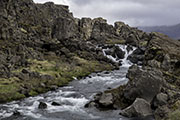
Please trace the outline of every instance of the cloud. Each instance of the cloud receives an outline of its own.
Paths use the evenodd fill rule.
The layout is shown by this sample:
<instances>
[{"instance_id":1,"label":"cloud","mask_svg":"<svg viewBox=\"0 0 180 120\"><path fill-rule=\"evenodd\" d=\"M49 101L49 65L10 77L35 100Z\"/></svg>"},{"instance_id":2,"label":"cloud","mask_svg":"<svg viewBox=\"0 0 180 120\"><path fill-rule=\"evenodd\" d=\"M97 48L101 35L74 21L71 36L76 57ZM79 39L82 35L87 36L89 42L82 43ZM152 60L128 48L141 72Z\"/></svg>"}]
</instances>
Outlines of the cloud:
<instances>
[{"instance_id":1,"label":"cloud","mask_svg":"<svg viewBox=\"0 0 180 120\"><path fill-rule=\"evenodd\" d=\"M90 18L101 17L105 18L109 21L108 22L113 24L116 21L122 21L133 26L143 26L164 25L170 25L180 23L180 15L179 17L180 9L180 0L50 0L58 4L65 4L70 6L70 10L73 12L75 17L92 17ZM43 3L47 0L35 0L35 2L39 2Z\"/></svg>"}]
</instances>

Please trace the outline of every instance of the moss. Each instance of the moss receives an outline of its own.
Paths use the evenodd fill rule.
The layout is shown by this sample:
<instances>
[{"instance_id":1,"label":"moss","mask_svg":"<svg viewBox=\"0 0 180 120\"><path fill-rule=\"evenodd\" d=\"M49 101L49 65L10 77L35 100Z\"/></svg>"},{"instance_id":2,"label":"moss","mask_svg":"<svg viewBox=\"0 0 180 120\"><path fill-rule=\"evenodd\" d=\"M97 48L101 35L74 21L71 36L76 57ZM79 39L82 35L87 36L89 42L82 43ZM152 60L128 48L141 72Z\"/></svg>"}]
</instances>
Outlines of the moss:
<instances>
[{"instance_id":1,"label":"moss","mask_svg":"<svg viewBox=\"0 0 180 120\"><path fill-rule=\"evenodd\" d=\"M149 41L143 41L139 43L141 47L142 46L144 47L147 46L148 42Z\"/></svg>"},{"instance_id":2,"label":"moss","mask_svg":"<svg viewBox=\"0 0 180 120\"><path fill-rule=\"evenodd\" d=\"M172 105L171 109L174 110L180 109L180 100L178 100Z\"/></svg>"},{"instance_id":3,"label":"moss","mask_svg":"<svg viewBox=\"0 0 180 120\"><path fill-rule=\"evenodd\" d=\"M168 120L180 120L180 110L176 110L176 111L169 113L169 115Z\"/></svg>"},{"instance_id":4,"label":"moss","mask_svg":"<svg viewBox=\"0 0 180 120\"><path fill-rule=\"evenodd\" d=\"M163 71L163 74L168 77L178 80L180 80L180 77L166 71Z\"/></svg>"},{"instance_id":5,"label":"moss","mask_svg":"<svg viewBox=\"0 0 180 120\"><path fill-rule=\"evenodd\" d=\"M30 97L31 96L39 95L38 94L36 91L32 90L29 92Z\"/></svg>"},{"instance_id":6,"label":"moss","mask_svg":"<svg viewBox=\"0 0 180 120\"><path fill-rule=\"evenodd\" d=\"M0 102L4 102L20 99L25 98L25 95L19 93L20 87L20 83L18 83L17 78L11 78L9 79L1 79L0 82Z\"/></svg>"},{"instance_id":7,"label":"moss","mask_svg":"<svg viewBox=\"0 0 180 120\"><path fill-rule=\"evenodd\" d=\"M20 79L15 77L7 79L0 79L0 97L1 101L0 102L5 102L13 100L20 99L25 97L25 95L19 93L18 91L22 91L25 88L28 94L28 95L33 96L46 92L52 88L50 87L54 85L59 86L63 86L67 84L75 78L80 78L88 75L93 72L101 71L106 70L111 70L113 67L111 65L103 63L93 60L87 60L83 58L77 57L79 56L75 56L71 58L71 63L69 63L60 59L47 60L39 61L41 60L31 59L28 60L29 64L29 66L25 68L20 68L13 71L14 73L18 74L22 72L22 69L26 69L32 72L36 72L40 74L41 75L47 75L52 76L52 79L34 78L31 79L27 81L21 80Z\"/></svg>"}]
</instances>

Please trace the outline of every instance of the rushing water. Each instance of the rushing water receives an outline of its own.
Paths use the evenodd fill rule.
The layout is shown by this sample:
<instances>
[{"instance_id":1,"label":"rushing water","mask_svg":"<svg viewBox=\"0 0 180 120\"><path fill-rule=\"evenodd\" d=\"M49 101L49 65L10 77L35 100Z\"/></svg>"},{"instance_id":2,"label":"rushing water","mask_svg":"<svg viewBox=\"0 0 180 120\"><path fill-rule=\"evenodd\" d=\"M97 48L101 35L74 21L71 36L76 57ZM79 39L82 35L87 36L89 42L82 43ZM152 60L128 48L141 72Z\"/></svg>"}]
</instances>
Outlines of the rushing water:
<instances>
[{"instance_id":1,"label":"rushing water","mask_svg":"<svg viewBox=\"0 0 180 120\"><path fill-rule=\"evenodd\" d=\"M116 87L123 84L126 84L128 80L126 77L126 74L128 69L131 64L127 59L128 55L132 53L132 51L128 52L125 48L128 46L118 45L124 52L125 50L125 58L120 61L122 61L122 65L119 70L115 70L111 72L106 72L106 71L99 73L94 73L83 79L79 80L75 80L71 82L68 86L59 88L58 90L50 92L34 97L27 98L23 100L11 102L12 103L2 104L0 106L0 119L7 120L128 120L119 115L119 110L100 111L95 108L84 108L84 106L88 101L92 99L94 94L98 92L103 91L107 89ZM42 110L37 108L40 102L45 102L47 105L47 109ZM105 51L109 49L104 49L103 52L108 58L113 60L117 62L119 62L118 58L114 58L105 54ZM55 106L51 105L53 103L51 102L56 102L62 105L59 106ZM17 115L13 114L13 113L21 113Z\"/></svg>"}]
</instances>

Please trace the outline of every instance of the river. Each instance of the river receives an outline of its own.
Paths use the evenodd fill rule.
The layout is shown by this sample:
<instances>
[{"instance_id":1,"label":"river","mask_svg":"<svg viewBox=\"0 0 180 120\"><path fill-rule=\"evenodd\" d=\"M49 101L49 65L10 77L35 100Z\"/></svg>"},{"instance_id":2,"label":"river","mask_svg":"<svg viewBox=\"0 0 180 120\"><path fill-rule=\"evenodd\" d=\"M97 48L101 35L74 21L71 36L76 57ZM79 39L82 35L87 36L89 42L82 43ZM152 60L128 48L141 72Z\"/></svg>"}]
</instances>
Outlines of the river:
<instances>
[{"instance_id":1,"label":"river","mask_svg":"<svg viewBox=\"0 0 180 120\"><path fill-rule=\"evenodd\" d=\"M129 81L126 77L126 76L128 69L131 65L130 61L127 60L127 56L131 54L133 50L129 52L126 50L127 46L123 45L118 45L124 52L125 50L125 58L121 60L122 61L122 65L120 66L119 70L115 70L110 72L105 71L100 73L93 73L85 78L78 80L76 79L70 83L69 82L69 86L61 87L55 91L51 91L34 97L30 97L22 100L10 102L10 103L0 105L0 119L5 120L130 120L126 118L119 115L120 110L99 111L98 109L94 108L84 108L84 105L93 98L93 95L99 92L106 90L110 88L114 88L120 85L125 84ZM47 104L47 109L38 109L39 103L43 102ZM120 61L111 56L106 55L108 58L113 60L117 62ZM61 105L57 106L52 105L53 102L59 103ZM103 49L104 54L107 49Z\"/></svg>"}]
</instances>

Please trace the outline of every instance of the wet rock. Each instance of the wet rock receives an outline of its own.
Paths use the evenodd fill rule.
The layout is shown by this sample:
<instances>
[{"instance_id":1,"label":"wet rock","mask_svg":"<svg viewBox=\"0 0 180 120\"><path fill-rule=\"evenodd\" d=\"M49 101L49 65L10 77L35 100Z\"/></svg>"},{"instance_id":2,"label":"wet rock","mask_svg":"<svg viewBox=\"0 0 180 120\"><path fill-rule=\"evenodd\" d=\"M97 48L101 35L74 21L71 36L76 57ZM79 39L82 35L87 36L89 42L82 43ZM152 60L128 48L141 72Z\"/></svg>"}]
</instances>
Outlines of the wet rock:
<instances>
[{"instance_id":1,"label":"wet rock","mask_svg":"<svg viewBox=\"0 0 180 120\"><path fill-rule=\"evenodd\" d=\"M52 102L52 104L50 105L57 106L61 106L61 104L57 102Z\"/></svg>"},{"instance_id":2,"label":"wet rock","mask_svg":"<svg viewBox=\"0 0 180 120\"><path fill-rule=\"evenodd\" d=\"M47 104L43 102L40 102L38 108L39 109L46 109L47 108Z\"/></svg>"},{"instance_id":3,"label":"wet rock","mask_svg":"<svg viewBox=\"0 0 180 120\"><path fill-rule=\"evenodd\" d=\"M127 117L144 117L152 115L152 111L149 103L145 100L140 98L136 98L136 99L133 103L133 104L123 110L122 110L120 114Z\"/></svg>"},{"instance_id":4,"label":"wet rock","mask_svg":"<svg viewBox=\"0 0 180 120\"><path fill-rule=\"evenodd\" d=\"M132 54L128 56L128 61L129 59L132 63L137 64L143 61L145 57L144 54L144 50L143 50L140 48L139 48L135 50Z\"/></svg>"},{"instance_id":5,"label":"wet rock","mask_svg":"<svg viewBox=\"0 0 180 120\"><path fill-rule=\"evenodd\" d=\"M84 107L87 108L98 107L96 103L92 101L88 102L87 105L86 103Z\"/></svg>"},{"instance_id":6,"label":"wet rock","mask_svg":"<svg viewBox=\"0 0 180 120\"><path fill-rule=\"evenodd\" d=\"M127 50L129 52L133 50L133 47L131 45L127 45L126 51Z\"/></svg>"},{"instance_id":7,"label":"wet rock","mask_svg":"<svg viewBox=\"0 0 180 120\"><path fill-rule=\"evenodd\" d=\"M116 46L114 51L117 56L119 59L123 59L125 54L125 53L122 49L117 46Z\"/></svg>"},{"instance_id":8,"label":"wet rock","mask_svg":"<svg viewBox=\"0 0 180 120\"><path fill-rule=\"evenodd\" d=\"M20 112L16 110L16 111L13 112L13 116L21 116L21 113Z\"/></svg>"},{"instance_id":9,"label":"wet rock","mask_svg":"<svg viewBox=\"0 0 180 120\"><path fill-rule=\"evenodd\" d=\"M110 72L109 71L105 71L104 74L109 74Z\"/></svg>"},{"instance_id":10,"label":"wet rock","mask_svg":"<svg viewBox=\"0 0 180 120\"><path fill-rule=\"evenodd\" d=\"M58 86L54 85L50 86L50 89L53 90L53 91L58 89Z\"/></svg>"},{"instance_id":11,"label":"wet rock","mask_svg":"<svg viewBox=\"0 0 180 120\"><path fill-rule=\"evenodd\" d=\"M118 57L116 58L123 59L125 54L125 53L126 52L122 51L122 49L117 46L114 46L114 47L110 49L105 51L106 55L110 55L114 57L114 58Z\"/></svg>"},{"instance_id":12,"label":"wet rock","mask_svg":"<svg viewBox=\"0 0 180 120\"><path fill-rule=\"evenodd\" d=\"M112 105L113 103L113 95L110 93L103 93L101 97L99 99L99 104L103 106L103 107L107 107Z\"/></svg>"}]
</instances>

